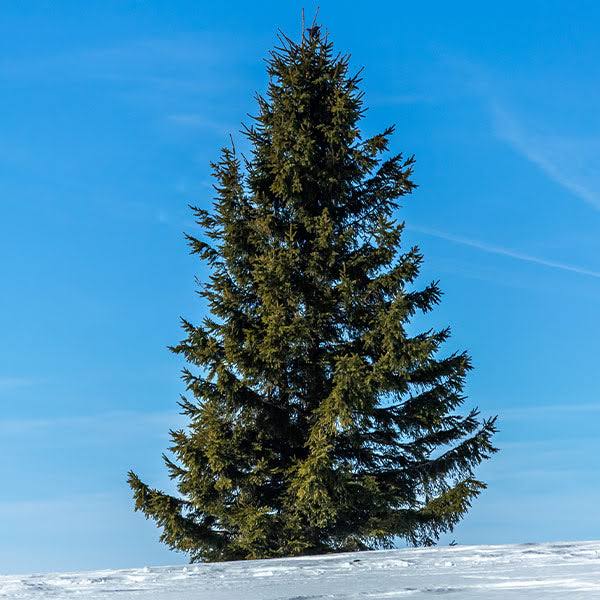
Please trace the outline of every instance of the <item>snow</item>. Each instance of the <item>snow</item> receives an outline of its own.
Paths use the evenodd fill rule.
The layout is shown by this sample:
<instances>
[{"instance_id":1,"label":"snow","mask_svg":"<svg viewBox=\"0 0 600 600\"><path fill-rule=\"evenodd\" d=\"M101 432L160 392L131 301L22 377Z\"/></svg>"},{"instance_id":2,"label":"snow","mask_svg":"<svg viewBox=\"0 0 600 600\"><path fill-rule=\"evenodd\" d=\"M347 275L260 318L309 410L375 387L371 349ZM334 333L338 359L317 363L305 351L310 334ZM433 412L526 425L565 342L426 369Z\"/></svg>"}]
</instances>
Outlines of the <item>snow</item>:
<instances>
[{"instance_id":1,"label":"snow","mask_svg":"<svg viewBox=\"0 0 600 600\"><path fill-rule=\"evenodd\" d=\"M600 542L577 542L494 546L461 546L370 552L284 559L118 570L13 576L0 576L0 598L35 600L48 598L94 600L382 600L436 598L469 600L518 599L600 599Z\"/></svg>"}]
</instances>

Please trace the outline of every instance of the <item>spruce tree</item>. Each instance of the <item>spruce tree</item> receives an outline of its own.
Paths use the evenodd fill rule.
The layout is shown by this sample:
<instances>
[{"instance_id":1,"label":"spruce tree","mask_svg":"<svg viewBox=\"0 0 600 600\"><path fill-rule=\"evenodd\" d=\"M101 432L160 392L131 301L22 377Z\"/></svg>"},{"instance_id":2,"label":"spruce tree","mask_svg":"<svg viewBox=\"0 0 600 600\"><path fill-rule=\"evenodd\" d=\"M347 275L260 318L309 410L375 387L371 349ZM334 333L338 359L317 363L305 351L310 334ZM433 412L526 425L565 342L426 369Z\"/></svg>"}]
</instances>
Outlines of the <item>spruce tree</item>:
<instances>
[{"instance_id":1,"label":"spruce tree","mask_svg":"<svg viewBox=\"0 0 600 600\"><path fill-rule=\"evenodd\" d=\"M415 288L422 257L417 247L401 248L403 224L395 219L398 199L412 192L413 158L387 152L393 127L365 139L358 128L364 112L359 74L350 74L348 56L335 54L328 36L313 26L296 42L282 35L268 62L269 87L265 96L258 96L258 114L244 130L252 149L248 157L238 155L234 147L224 148L213 167L216 193L212 211L192 207L204 235L187 237L192 251L209 265L211 274L200 290L211 311L199 326L183 320L185 339L171 349L187 359L183 376L188 392L179 403L190 424L185 429L171 432L171 455L163 458L179 493L171 495L147 486L133 472L128 475L136 507L162 529L161 540L174 549L188 553L192 561L246 559L391 547L397 537L414 544L433 544L442 532L451 531L486 485L474 477L474 468L494 452L495 419L482 420L476 410L456 413L464 401L463 386L472 362L466 353L441 353L450 330L428 330L411 336L406 329L414 314L430 311L441 299L437 282Z\"/></svg>"}]
</instances>

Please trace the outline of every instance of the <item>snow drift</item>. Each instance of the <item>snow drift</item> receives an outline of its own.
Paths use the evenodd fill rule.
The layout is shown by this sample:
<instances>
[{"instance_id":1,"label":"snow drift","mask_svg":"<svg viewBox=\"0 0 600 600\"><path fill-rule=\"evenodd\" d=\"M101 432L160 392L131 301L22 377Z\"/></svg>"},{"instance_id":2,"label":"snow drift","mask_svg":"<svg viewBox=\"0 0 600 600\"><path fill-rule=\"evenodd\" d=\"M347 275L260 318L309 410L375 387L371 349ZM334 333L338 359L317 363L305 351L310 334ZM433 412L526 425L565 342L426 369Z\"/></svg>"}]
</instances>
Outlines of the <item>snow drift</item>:
<instances>
[{"instance_id":1,"label":"snow drift","mask_svg":"<svg viewBox=\"0 0 600 600\"><path fill-rule=\"evenodd\" d=\"M476 599L600 599L600 542L507 545L505 546L461 546L426 549L409 549L296 558L167 567L19 576L0 576L0 598L35 600L50 598L92 600L377 600L436 598L471 600Z\"/></svg>"}]
</instances>

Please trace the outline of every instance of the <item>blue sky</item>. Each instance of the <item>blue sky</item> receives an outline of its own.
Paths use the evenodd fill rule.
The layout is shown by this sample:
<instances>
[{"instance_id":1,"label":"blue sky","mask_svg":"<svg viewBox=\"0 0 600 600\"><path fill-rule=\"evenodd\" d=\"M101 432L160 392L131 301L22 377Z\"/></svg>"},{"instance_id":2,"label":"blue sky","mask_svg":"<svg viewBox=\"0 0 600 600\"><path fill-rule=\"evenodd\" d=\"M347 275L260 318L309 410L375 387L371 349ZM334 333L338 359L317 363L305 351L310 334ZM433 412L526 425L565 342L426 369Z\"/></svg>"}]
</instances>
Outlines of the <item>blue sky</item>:
<instances>
[{"instance_id":1,"label":"blue sky","mask_svg":"<svg viewBox=\"0 0 600 600\"><path fill-rule=\"evenodd\" d=\"M204 313L194 292L194 276L206 273L187 250L182 232L194 230L187 204L209 205L211 197L209 164L231 133L243 148L238 125L256 108L252 95L266 86L263 60L279 28L294 36L299 32L301 5L312 15L310 2L224 2L63 1L1 4L0 37L0 206L0 331L0 571L4 573L180 563L186 558L161 547L154 525L133 512L124 477L131 467L156 486L169 485L159 456L168 444L167 430L181 422L177 409L180 361L165 348L180 339L179 315L198 321ZM454 335L447 350L468 348L476 365L468 383L469 403L500 417L499 455L479 471L490 487L450 538L464 544L600 538L599 397L598 340L600 336L600 112L600 4L581 2L380 2L367 7L334 1L320 1L320 16L340 50L351 51L354 67L365 66L366 134L396 122L395 150L416 154L417 193L406 199L398 216L407 222L406 243L418 243L427 257L422 280L439 279L445 293L442 305L422 323L453 326Z\"/></svg>"}]
</instances>

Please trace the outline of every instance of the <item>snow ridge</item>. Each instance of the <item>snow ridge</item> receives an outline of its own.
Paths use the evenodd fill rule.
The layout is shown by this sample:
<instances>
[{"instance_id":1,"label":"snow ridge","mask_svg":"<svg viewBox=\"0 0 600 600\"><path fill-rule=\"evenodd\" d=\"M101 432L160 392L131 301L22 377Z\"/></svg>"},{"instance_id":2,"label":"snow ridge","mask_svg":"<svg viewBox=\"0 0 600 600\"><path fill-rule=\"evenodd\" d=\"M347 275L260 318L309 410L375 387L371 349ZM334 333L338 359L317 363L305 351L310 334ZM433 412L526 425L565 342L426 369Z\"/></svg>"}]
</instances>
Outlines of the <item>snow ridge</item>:
<instances>
[{"instance_id":1,"label":"snow ridge","mask_svg":"<svg viewBox=\"0 0 600 600\"><path fill-rule=\"evenodd\" d=\"M496 546L460 546L425 549L409 549L270 560L204 564L184 566L18 576L0 576L0 597L16 600L68 599L95 600L378 600L437 598L471 600L560 598L569 600L600 599L600 541L571 543L533 544Z\"/></svg>"}]
</instances>

